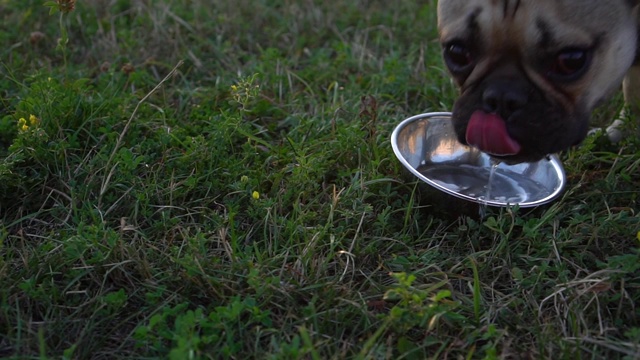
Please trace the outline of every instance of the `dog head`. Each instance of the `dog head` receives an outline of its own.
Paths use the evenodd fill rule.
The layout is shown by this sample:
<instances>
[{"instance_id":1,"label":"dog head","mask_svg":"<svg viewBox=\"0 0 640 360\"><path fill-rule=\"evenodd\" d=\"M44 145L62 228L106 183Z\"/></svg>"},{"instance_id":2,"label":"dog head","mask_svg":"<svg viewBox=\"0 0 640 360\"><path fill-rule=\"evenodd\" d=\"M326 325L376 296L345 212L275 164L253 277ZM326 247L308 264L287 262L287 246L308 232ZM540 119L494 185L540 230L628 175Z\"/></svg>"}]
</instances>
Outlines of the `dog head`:
<instances>
[{"instance_id":1,"label":"dog head","mask_svg":"<svg viewBox=\"0 0 640 360\"><path fill-rule=\"evenodd\" d=\"M591 110L617 88L636 57L637 37L637 23L634 8L636 1L616 0L439 0L438 5L438 26L444 61L460 90L460 95L453 108L453 124L459 140L506 162L513 163L538 160L549 154L566 149L582 141L587 133Z\"/></svg>"}]
</instances>

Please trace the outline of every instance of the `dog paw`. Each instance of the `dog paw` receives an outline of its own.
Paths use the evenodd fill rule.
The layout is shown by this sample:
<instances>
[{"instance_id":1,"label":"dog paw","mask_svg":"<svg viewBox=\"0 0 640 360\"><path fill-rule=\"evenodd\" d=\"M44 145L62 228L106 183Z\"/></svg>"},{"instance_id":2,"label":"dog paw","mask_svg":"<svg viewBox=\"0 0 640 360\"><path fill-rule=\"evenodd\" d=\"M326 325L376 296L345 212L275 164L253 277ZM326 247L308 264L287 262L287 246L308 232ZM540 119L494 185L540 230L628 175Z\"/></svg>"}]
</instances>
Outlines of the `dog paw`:
<instances>
[{"instance_id":1,"label":"dog paw","mask_svg":"<svg viewBox=\"0 0 640 360\"><path fill-rule=\"evenodd\" d=\"M605 135L609 142L613 144L617 144L626 137L630 135L629 132L628 121L632 121L629 118L629 114L626 109L622 109L619 114L618 118L612 122L609 126L604 129L598 128L591 129L588 133L589 136L600 135Z\"/></svg>"},{"instance_id":2,"label":"dog paw","mask_svg":"<svg viewBox=\"0 0 640 360\"><path fill-rule=\"evenodd\" d=\"M597 127L599 128L592 128L588 131L587 136L587 137L600 136L600 135L604 130L605 129L601 128Z\"/></svg>"},{"instance_id":3,"label":"dog paw","mask_svg":"<svg viewBox=\"0 0 640 360\"><path fill-rule=\"evenodd\" d=\"M616 119L612 124L607 127L605 131L608 138L613 144L620 142L625 136L623 129L624 127L624 121L621 119Z\"/></svg>"}]
</instances>

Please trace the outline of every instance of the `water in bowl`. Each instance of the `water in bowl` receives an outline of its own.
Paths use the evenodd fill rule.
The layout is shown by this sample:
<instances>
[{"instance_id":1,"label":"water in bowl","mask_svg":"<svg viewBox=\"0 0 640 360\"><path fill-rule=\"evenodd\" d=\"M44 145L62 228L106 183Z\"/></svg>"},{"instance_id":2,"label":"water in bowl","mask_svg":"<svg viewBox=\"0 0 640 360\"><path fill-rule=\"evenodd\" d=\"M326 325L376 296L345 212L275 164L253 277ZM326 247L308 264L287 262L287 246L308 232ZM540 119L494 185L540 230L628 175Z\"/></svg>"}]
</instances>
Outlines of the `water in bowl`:
<instances>
[{"instance_id":1,"label":"water in bowl","mask_svg":"<svg viewBox=\"0 0 640 360\"><path fill-rule=\"evenodd\" d=\"M489 204L495 202L513 204L523 203L534 199L538 199L548 195L548 189L541 184L525 176L497 166L482 167L464 164L440 164L436 166L432 165L422 166L416 169L438 185L451 191L480 201Z\"/></svg>"},{"instance_id":2,"label":"water in bowl","mask_svg":"<svg viewBox=\"0 0 640 360\"><path fill-rule=\"evenodd\" d=\"M485 219L488 204L488 200L491 199L491 194L494 178L500 162L494 159L491 159L491 164L489 176L486 187L486 191L484 195L480 197L481 202L481 206L479 208L479 215L481 219Z\"/></svg>"}]
</instances>

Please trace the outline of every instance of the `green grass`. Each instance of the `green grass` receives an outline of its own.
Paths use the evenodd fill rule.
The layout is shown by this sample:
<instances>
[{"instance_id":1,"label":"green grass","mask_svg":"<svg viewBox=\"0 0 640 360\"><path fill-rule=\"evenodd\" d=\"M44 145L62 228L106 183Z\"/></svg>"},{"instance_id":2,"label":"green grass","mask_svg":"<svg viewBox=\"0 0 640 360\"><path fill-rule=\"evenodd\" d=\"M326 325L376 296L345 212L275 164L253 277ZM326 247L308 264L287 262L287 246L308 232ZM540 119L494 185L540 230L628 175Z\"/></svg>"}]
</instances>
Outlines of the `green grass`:
<instances>
[{"instance_id":1,"label":"green grass","mask_svg":"<svg viewBox=\"0 0 640 360\"><path fill-rule=\"evenodd\" d=\"M640 357L640 196L640 142L633 138L614 148L596 137L561 155L570 180L563 198L540 209L489 209L486 219L478 218L478 207L444 198L406 176L391 150L389 135L398 121L420 112L449 110L457 93L440 62L433 1L296 1L272 0L200 1L83 1L61 19L70 39L65 47L56 46L62 33L58 14L49 15L43 1L0 1L0 188L0 357L22 359L172 358L369 359L474 358L636 359ZM619 96L593 114L596 122L606 123L620 108ZM25 117L27 128L19 128L19 119ZM28 123L33 114L40 122Z\"/></svg>"}]
</instances>

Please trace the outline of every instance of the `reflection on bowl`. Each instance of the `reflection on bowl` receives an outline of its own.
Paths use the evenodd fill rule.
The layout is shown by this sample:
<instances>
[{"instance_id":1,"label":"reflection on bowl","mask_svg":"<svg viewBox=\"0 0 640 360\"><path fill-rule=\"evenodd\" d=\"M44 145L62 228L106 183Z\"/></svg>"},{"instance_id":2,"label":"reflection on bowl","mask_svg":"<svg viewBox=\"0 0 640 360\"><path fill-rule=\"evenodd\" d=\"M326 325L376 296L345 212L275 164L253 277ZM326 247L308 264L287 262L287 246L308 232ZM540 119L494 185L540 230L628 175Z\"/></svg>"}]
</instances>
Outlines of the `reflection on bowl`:
<instances>
[{"instance_id":1,"label":"reflection on bowl","mask_svg":"<svg viewBox=\"0 0 640 360\"><path fill-rule=\"evenodd\" d=\"M564 170L557 156L553 155L537 162L508 165L504 163L494 164L490 156L474 148L460 144L453 131L450 113L427 113L408 118L398 125L392 135L391 141L394 152L402 164L419 179L444 192L463 199L493 206L505 206L517 204L521 207L533 207L547 203L559 196L566 183Z\"/></svg>"}]
</instances>

